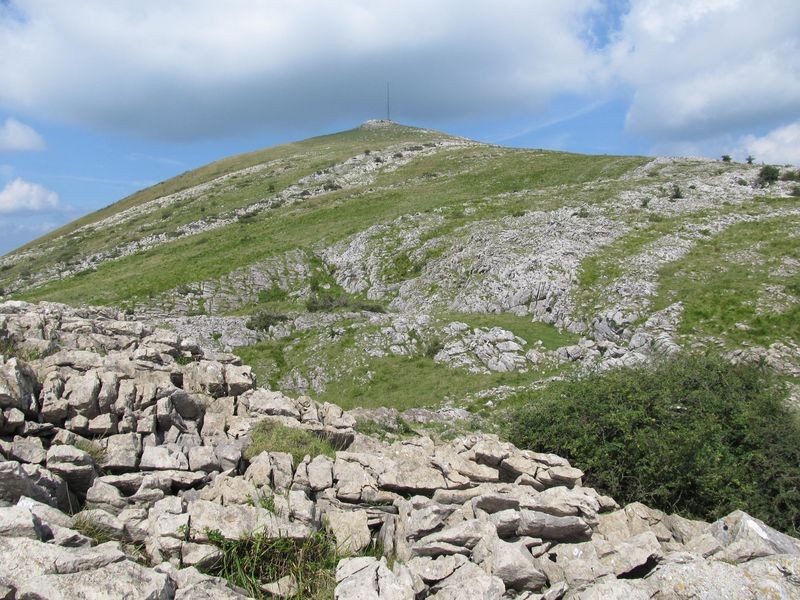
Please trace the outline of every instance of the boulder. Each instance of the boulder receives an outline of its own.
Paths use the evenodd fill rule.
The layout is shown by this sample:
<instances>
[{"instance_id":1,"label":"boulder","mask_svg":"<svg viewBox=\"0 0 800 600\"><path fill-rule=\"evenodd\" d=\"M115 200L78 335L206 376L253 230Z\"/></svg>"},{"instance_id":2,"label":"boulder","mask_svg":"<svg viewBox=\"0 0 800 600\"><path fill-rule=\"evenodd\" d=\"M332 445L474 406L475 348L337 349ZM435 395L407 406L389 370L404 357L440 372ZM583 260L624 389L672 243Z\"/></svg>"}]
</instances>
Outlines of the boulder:
<instances>
[{"instance_id":1,"label":"boulder","mask_svg":"<svg viewBox=\"0 0 800 600\"><path fill-rule=\"evenodd\" d=\"M189 469L192 471L202 471L209 472L221 470L220 463L213 446L194 446L189 449L188 454Z\"/></svg>"},{"instance_id":2,"label":"boulder","mask_svg":"<svg viewBox=\"0 0 800 600\"><path fill-rule=\"evenodd\" d=\"M377 559L373 557L361 557L342 560L336 568L336 579L337 583L334 594L335 600L414 600L415 593L409 582L404 581L388 568L385 558Z\"/></svg>"},{"instance_id":3,"label":"boulder","mask_svg":"<svg viewBox=\"0 0 800 600\"><path fill-rule=\"evenodd\" d=\"M0 409L17 409L27 415L38 410L38 384L35 372L29 365L16 358L11 358L0 366Z\"/></svg>"},{"instance_id":4,"label":"boulder","mask_svg":"<svg viewBox=\"0 0 800 600\"><path fill-rule=\"evenodd\" d=\"M771 528L761 521L742 511L738 510L711 524L707 531L719 542L721 549L713 555L717 559L732 563L743 563L756 558L780 554L800 556L800 540L781 533Z\"/></svg>"},{"instance_id":5,"label":"boulder","mask_svg":"<svg viewBox=\"0 0 800 600\"><path fill-rule=\"evenodd\" d=\"M367 515L365 511L358 510L354 511L327 511L323 517L323 523L327 530L333 534L336 541L337 552L346 555L355 554L368 547L371 541L371 537L368 525Z\"/></svg>"},{"instance_id":6,"label":"boulder","mask_svg":"<svg viewBox=\"0 0 800 600\"><path fill-rule=\"evenodd\" d=\"M506 542L496 537L489 537L483 539L473 548L472 560L484 569L486 573L497 577L502 580L507 589L539 591L547 585L547 577L538 567L537 562L523 544Z\"/></svg>"},{"instance_id":7,"label":"boulder","mask_svg":"<svg viewBox=\"0 0 800 600\"><path fill-rule=\"evenodd\" d=\"M177 447L159 446L147 446L143 450L139 467L143 470L188 470L189 464L185 455Z\"/></svg>"},{"instance_id":8,"label":"boulder","mask_svg":"<svg viewBox=\"0 0 800 600\"><path fill-rule=\"evenodd\" d=\"M41 464L45 462L47 453L40 438L36 437L27 437L15 436L10 449L10 458L24 463Z\"/></svg>"},{"instance_id":9,"label":"boulder","mask_svg":"<svg viewBox=\"0 0 800 600\"><path fill-rule=\"evenodd\" d=\"M142 449L141 439L139 435L135 433L124 433L109 436L105 442L105 452L100 466L106 471L117 472L129 472L136 469Z\"/></svg>"},{"instance_id":10,"label":"boulder","mask_svg":"<svg viewBox=\"0 0 800 600\"><path fill-rule=\"evenodd\" d=\"M92 484L97 474L97 469L93 458L89 453L69 445L53 445L48 450L46 458L47 469L64 479L75 493L84 495Z\"/></svg>"},{"instance_id":11,"label":"boulder","mask_svg":"<svg viewBox=\"0 0 800 600\"><path fill-rule=\"evenodd\" d=\"M0 507L0 537L28 538L36 540L42 539L43 535L43 531L42 524L38 517L29 510L23 506L17 505L8 507Z\"/></svg>"}]
</instances>

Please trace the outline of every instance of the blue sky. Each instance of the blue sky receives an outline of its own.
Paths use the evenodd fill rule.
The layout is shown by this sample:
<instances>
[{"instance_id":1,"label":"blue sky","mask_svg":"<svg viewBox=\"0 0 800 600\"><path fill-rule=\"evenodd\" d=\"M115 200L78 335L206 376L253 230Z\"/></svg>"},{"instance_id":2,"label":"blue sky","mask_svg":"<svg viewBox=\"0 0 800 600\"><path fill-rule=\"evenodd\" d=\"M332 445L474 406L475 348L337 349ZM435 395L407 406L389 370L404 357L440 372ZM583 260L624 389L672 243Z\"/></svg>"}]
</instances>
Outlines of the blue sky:
<instances>
[{"instance_id":1,"label":"blue sky","mask_svg":"<svg viewBox=\"0 0 800 600\"><path fill-rule=\"evenodd\" d=\"M430 127L492 143L593 153L754 157L769 163L800 164L800 3L795 0L559 0L407 0L402 3L379 0L310 0L298 4L269 0L177 0L167 3L144 0L0 0L0 253L7 252L57 226L171 176L231 154L351 127L385 113L385 81L392 81L392 118L407 124Z\"/></svg>"}]
</instances>

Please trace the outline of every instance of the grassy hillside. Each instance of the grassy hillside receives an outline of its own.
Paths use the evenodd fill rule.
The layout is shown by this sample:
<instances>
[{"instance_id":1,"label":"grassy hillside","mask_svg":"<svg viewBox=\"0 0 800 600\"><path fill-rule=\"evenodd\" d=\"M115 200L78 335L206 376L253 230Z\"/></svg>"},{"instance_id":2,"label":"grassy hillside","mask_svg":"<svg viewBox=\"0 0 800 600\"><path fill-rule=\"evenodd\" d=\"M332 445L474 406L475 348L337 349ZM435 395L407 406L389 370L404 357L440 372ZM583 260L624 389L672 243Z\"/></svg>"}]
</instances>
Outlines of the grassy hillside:
<instances>
[{"instance_id":1,"label":"grassy hillside","mask_svg":"<svg viewBox=\"0 0 800 600\"><path fill-rule=\"evenodd\" d=\"M784 371L800 364L797 306L800 302L800 208L790 180L761 185L757 167L712 161L588 155L498 147L398 124L373 123L348 131L224 159L146 189L70 224L0 259L0 285L12 298L116 306L240 354L268 385L352 406L434 406L450 402L480 410L566 373L637 363L654 354L699 343L763 351L778 342Z\"/></svg>"}]
</instances>

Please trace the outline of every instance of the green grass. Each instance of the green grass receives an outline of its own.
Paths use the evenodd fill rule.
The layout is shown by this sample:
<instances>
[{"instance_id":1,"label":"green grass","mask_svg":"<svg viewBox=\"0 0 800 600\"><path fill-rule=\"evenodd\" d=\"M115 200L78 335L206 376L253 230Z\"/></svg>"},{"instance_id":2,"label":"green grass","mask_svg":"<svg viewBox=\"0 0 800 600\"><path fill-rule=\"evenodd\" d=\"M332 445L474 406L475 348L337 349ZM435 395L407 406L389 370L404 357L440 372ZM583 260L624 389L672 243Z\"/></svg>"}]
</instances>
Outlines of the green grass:
<instances>
[{"instance_id":1,"label":"green grass","mask_svg":"<svg viewBox=\"0 0 800 600\"><path fill-rule=\"evenodd\" d=\"M663 268L660 273L660 292L655 304L656 311L678 300L684 303L684 313L679 332L686 334L698 333L724 337L729 344L753 343L767 344L780 338L800 342L800 306L795 302L784 312L757 312L756 301L765 284L781 285L790 294L800 297L800 272L782 278L772 273L784 259L800 260L800 217L787 217L733 225L715 238L700 243L682 259ZM745 324L749 329L738 328L737 323Z\"/></svg>"},{"instance_id":2,"label":"green grass","mask_svg":"<svg viewBox=\"0 0 800 600\"><path fill-rule=\"evenodd\" d=\"M560 330L549 324L533 321L527 316L518 316L511 313L447 313L437 317L440 322L458 321L463 322L474 328L481 327L485 328L500 327L512 332L527 342L526 349L531 349L540 340L544 349L551 350L577 343L581 336L564 330Z\"/></svg>"},{"instance_id":3,"label":"green grass","mask_svg":"<svg viewBox=\"0 0 800 600\"><path fill-rule=\"evenodd\" d=\"M659 363L654 369L644 367L617 370L552 384L541 390L520 395L521 407L508 414L505 429L509 439L519 447L559 454L586 472L586 484L614 497L621 504L638 501L667 512L678 512L687 517L712 521L739 508L779 529L796 535L800 529L800 424L797 413L785 404L785 394L774 375L756 365L732 365L722 357L682 355Z\"/></svg>"},{"instance_id":4,"label":"green grass","mask_svg":"<svg viewBox=\"0 0 800 600\"><path fill-rule=\"evenodd\" d=\"M346 409L358 407L371 408L385 406L403 410L423 407L436 408L448 400L459 401L469 394L500 385L521 385L535 378L534 373L506 373L476 374L442 365L427 357L388 356L370 359L365 366L359 366L351 373L329 383L324 393L316 396L317 400L335 403ZM367 373L373 374L371 380Z\"/></svg>"},{"instance_id":5,"label":"green grass","mask_svg":"<svg viewBox=\"0 0 800 600\"><path fill-rule=\"evenodd\" d=\"M245 458L249 460L264 451L273 452L283 452L292 454L295 466L299 464L305 455L313 457L320 455L333 457L336 450L329 442L316 436L312 433L303 429L288 427L272 421L265 420L256 424L251 433L251 441L244 451Z\"/></svg>"},{"instance_id":6,"label":"green grass","mask_svg":"<svg viewBox=\"0 0 800 600\"><path fill-rule=\"evenodd\" d=\"M302 540L283 538L270 538L262 533L254 533L249 536L235 540L224 539L218 532L209 531L209 541L221 551L221 558L217 563L201 570L207 574L223 578L232 584L241 587L251 596L259 600L272 597L261 590L261 585L275 581L286 576L293 576L298 585L298 593L290 598L297 600L320 600L332 598L335 585L334 572L339 559L334 543L329 534L317 532Z\"/></svg>"},{"instance_id":7,"label":"green grass","mask_svg":"<svg viewBox=\"0 0 800 600\"><path fill-rule=\"evenodd\" d=\"M77 276L49 283L20 295L24 299L36 300L45 299L70 303L119 304L125 301L147 300L164 291L192 282L219 278L234 269L295 248L308 249L322 242L331 243L378 223L392 220L402 215L448 207L460 207L452 227L478 219L498 218L517 210L556 207L569 199L554 201L535 196L509 201L478 200L476 213L467 217L460 209L462 204L482 197L544 186L578 185L599 176L616 176L642 163L644 159L619 157L589 156L480 147L463 150L449 150L411 163L393 172L381 175L372 191L333 191L295 206L279 208L244 222L174 241L154 249L100 265L97 269ZM452 173L429 179L416 179L421 169L435 168L452 168ZM601 192L598 201L607 196ZM192 263L191 271L184 267Z\"/></svg>"}]
</instances>

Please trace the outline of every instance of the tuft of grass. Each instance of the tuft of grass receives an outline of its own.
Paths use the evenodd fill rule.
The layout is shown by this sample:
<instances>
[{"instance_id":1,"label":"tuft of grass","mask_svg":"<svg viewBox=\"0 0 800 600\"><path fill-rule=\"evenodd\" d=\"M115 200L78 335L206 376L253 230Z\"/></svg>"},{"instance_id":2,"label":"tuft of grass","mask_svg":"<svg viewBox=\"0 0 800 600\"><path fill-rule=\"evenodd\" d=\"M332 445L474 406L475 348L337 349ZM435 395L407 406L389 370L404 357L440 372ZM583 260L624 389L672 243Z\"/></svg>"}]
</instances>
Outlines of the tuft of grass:
<instances>
[{"instance_id":1,"label":"tuft of grass","mask_svg":"<svg viewBox=\"0 0 800 600\"><path fill-rule=\"evenodd\" d=\"M111 541L120 541L112 536L104 529L84 513L80 512L73 517L71 528L83 535L93 540L97 545Z\"/></svg>"},{"instance_id":2,"label":"tuft of grass","mask_svg":"<svg viewBox=\"0 0 800 600\"><path fill-rule=\"evenodd\" d=\"M252 506L257 506L266 510L272 513L276 511L274 493L265 493L262 491L257 491L256 495L249 497L248 504Z\"/></svg>"},{"instance_id":3,"label":"tuft of grass","mask_svg":"<svg viewBox=\"0 0 800 600\"><path fill-rule=\"evenodd\" d=\"M418 435L417 433L405 419L398 418L394 424L386 424L370 419L366 419L358 420L356 424L355 429L358 433L383 440L390 436L404 438L412 437Z\"/></svg>"},{"instance_id":4,"label":"tuft of grass","mask_svg":"<svg viewBox=\"0 0 800 600\"><path fill-rule=\"evenodd\" d=\"M295 465L299 464L305 455L315 456L322 455L335 457L336 448L329 442L304 429L288 427L276 422L265 420L256 424L251 433L251 441L244 452L244 456L248 461L264 451L275 452L285 452L291 454Z\"/></svg>"},{"instance_id":5,"label":"tuft of grass","mask_svg":"<svg viewBox=\"0 0 800 600\"><path fill-rule=\"evenodd\" d=\"M89 454L98 466L106 460L107 456L106 450L98 443L92 440L78 440L74 445L76 448Z\"/></svg>"},{"instance_id":6,"label":"tuft of grass","mask_svg":"<svg viewBox=\"0 0 800 600\"><path fill-rule=\"evenodd\" d=\"M638 500L663 511L680 513L687 517L713 520L740 508L785 532L795 534L800 531L800 424L797 414L785 404L784 393L775 376L760 365L732 365L721 357L708 355L685 355L666 359L652 368L622 369L552 384L544 389L521 395L522 406L511 412L505 425L506 434L518 447L560 454L585 471L587 484L609 494L622 504Z\"/></svg>"},{"instance_id":7,"label":"tuft of grass","mask_svg":"<svg viewBox=\"0 0 800 600\"><path fill-rule=\"evenodd\" d=\"M40 352L34 349L22 349L12 337L5 336L0 338L0 354L7 360L11 358L17 358L26 362L29 362L41 358Z\"/></svg>"},{"instance_id":8,"label":"tuft of grass","mask_svg":"<svg viewBox=\"0 0 800 600\"><path fill-rule=\"evenodd\" d=\"M214 564L201 570L207 574L223 578L232 584L241 587L251 596L259 600L271 597L261 590L261 586L289 575L293 576L298 585L298 593L292 597L296 600L320 600L333 597L335 582L334 574L339 558L330 534L323 532L314 533L302 540L283 538L269 538L263 533L255 533L237 540L226 539L217 531L208 531L209 541L221 551L221 558Z\"/></svg>"}]
</instances>

